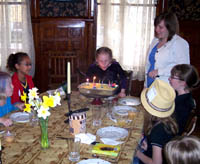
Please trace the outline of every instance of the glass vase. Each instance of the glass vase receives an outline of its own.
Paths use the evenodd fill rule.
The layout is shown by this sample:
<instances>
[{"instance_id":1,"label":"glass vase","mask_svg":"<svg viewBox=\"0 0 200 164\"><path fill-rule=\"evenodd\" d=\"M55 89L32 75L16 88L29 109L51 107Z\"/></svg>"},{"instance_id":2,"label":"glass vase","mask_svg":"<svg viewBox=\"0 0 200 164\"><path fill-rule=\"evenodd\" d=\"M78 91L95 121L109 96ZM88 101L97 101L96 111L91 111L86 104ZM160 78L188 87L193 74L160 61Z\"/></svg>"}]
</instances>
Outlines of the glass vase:
<instances>
[{"instance_id":1,"label":"glass vase","mask_svg":"<svg viewBox=\"0 0 200 164\"><path fill-rule=\"evenodd\" d=\"M49 147L48 134L48 118L45 119L43 118L38 119L40 120L41 135L41 146L43 149L47 149Z\"/></svg>"}]
</instances>

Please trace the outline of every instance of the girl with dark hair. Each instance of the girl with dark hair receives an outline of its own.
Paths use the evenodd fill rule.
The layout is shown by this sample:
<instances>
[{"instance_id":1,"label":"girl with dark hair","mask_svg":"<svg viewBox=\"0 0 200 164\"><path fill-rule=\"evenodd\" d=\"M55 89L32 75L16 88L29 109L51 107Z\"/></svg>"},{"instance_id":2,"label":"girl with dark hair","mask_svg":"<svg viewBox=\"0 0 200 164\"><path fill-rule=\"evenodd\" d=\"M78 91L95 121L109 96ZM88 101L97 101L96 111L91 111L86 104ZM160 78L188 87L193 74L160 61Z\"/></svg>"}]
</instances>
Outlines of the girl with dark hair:
<instances>
[{"instance_id":1,"label":"girl with dark hair","mask_svg":"<svg viewBox=\"0 0 200 164\"><path fill-rule=\"evenodd\" d=\"M169 77L169 81L171 85L175 90L177 94L175 101L175 111L174 115L178 124L179 128L179 132L180 136L182 134L188 119L191 111L195 108L195 103L193 98L192 97L191 91L196 88L200 85L200 81L199 76L197 71L192 65L186 64L180 64L175 66L174 66L171 71L171 76Z\"/></svg>"},{"instance_id":2,"label":"girl with dark hair","mask_svg":"<svg viewBox=\"0 0 200 164\"><path fill-rule=\"evenodd\" d=\"M28 96L28 90L33 88L34 86L34 82L33 84L32 78L29 74L31 69L31 62L30 58L27 53L21 52L17 52L19 53L12 54L8 57L7 64L7 68L10 72L14 73L12 77L12 83L14 87L13 94L11 98L11 100L12 104L17 102L21 102L21 98L20 98L24 91Z\"/></svg>"}]
</instances>

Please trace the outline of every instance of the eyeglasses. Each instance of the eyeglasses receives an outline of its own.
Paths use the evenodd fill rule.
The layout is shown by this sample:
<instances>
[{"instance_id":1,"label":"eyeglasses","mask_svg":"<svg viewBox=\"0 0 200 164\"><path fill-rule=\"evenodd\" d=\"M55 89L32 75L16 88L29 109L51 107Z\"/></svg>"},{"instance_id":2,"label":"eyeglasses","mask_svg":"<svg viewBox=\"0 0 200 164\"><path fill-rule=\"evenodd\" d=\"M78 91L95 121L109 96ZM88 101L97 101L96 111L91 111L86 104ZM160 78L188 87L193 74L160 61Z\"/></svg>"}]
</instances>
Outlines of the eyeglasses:
<instances>
[{"instance_id":1,"label":"eyeglasses","mask_svg":"<svg viewBox=\"0 0 200 164\"><path fill-rule=\"evenodd\" d=\"M178 80L183 81L183 80L177 77L172 76L168 77L171 79L175 79Z\"/></svg>"},{"instance_id":2,"label":"eyeglasses","mask_svg":"<svg viewBox=\"0 0 200 164\"><path fill-rule=\"evenodd\" d=\"M31 66L33 65L30 63L21 63L21 65L28 66L26 67Z\"/></svg>"}]
</instances>

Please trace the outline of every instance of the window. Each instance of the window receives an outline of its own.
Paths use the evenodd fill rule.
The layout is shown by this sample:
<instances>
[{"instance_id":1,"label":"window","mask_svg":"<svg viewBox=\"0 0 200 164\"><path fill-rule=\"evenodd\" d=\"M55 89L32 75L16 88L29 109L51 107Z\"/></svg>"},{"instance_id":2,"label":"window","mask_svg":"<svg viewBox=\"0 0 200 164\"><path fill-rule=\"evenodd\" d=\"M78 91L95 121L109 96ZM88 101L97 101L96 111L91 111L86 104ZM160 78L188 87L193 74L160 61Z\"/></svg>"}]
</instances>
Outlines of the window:
<instances>
[{"instance_id":1,"label":"window","mask_svg":"<svg viewBox=\"0 0 200 164\"><path fill-rule=\"evenodd\" d=\"M129 70L133 70L133 78L135 79L144 80L144 75L146 56L148 47L154 35L154 20L156 9L154 0L98 0L97 30L97 48L103 46L107 46L112 49L114 58L119 62L124 69Z\"/></svg>"},{"instance_id":2,"label":"window","mask_svg":"<svg viewBox=\"0 0 200 164\"><path fill-rule=\"evenodd\" d=\"M19 52L19 51L28 53L31 58L33 65L34 63L34 48L33 43L32 28L31 24L30 7L29 0L1 0L0 3L0 65L1 70L6 71L6 68L5 68L8 56L12 53ZM32 75L33 73L35 71L32 71Z\"/></svg>"}]
</instances>

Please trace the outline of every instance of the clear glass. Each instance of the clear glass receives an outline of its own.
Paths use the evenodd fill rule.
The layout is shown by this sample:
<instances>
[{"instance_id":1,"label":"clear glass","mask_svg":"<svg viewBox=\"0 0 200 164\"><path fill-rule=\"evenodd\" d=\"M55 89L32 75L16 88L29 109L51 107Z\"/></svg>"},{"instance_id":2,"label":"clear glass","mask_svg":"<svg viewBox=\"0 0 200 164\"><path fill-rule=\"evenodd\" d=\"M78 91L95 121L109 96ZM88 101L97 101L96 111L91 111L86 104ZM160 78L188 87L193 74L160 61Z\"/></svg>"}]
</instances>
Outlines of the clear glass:
<instances>
[{"instance_id":1,"label":"clear glass","mask_svg":"<svg viewBox=\"0 0 200 164\"><path fill-rule=\"evenodd\" d=\"M81 141L80 138L76 137L74 138L69 138L68 141L69 158L70 161L75 162L79 161L80 157L80 145Z\"/></svg>"},{"instance_id":2,"label":"clear glass","mask_svg":"<svg viewBox=\"0 0 200 164\"><path fill-rule=\"evenodd\" d=\"M93 122L93 126L100 126L102 122L101 120L102 114L101 108L100 105L93 105L92 110L92 116Z\"/></svg>"}]
</instances>

